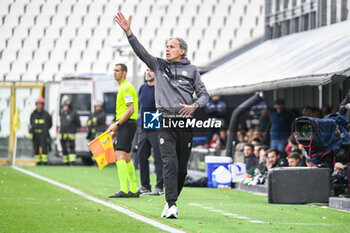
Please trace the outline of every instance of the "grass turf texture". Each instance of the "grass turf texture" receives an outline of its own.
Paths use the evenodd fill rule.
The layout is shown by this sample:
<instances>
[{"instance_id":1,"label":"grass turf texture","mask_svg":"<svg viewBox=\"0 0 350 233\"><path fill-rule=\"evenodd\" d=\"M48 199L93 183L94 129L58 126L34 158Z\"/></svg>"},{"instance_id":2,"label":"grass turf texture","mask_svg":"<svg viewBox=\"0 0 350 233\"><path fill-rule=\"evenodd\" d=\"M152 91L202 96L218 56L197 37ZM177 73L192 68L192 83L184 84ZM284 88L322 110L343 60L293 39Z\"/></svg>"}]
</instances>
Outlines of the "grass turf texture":
<instances>
[{"instance_id":1,"label":"grass turf texture","mask_svg":"<svg viewBox=\"0 0 350 233\"><path fill-rule=\"evenodd\" d=\"M345 232L350 230L350 213L329 209L321 208L311 204L305 205L286 205L268 204L266 196L256 195L236 190L223 190L207 188L187 188L185 187L177 204L179 208L179 219L175 220L169 220L161 218L160 214L164 205L164 196L142 196L138 199L110 199L110 201L145 216L174 227L190 232L305 232ZM107 196L115 192L119 189L116 166L110 165L100 172L96 167L26 167L26 169L69 185L80 189L90 194L107 200ZM100 224L102 231L109 231L106 224ZM160 232L156 230L147 231L143 229L138 231L129 231L132 232ZM155 184L154 178L152 175L152 184ZM129 217L125 222L119 221L123 223L130 221ZM260 221L260 223L255 223L250 221ZM76 201L76 199L73 203L81 203ZM121 215L116 212L115 215Z\"/></svg>"},{"instance_id":2,"label":"grass turf texture","mask_svg":"<svg viewBox=\"0 0 350 233\"><path fill-rule=\"evenodd\" d=\"M109 208L95 203L61 188L19 172L9 167L0 167L0 232L103 232L156 232L160 230Z\"/></svg>"}]
</instances>

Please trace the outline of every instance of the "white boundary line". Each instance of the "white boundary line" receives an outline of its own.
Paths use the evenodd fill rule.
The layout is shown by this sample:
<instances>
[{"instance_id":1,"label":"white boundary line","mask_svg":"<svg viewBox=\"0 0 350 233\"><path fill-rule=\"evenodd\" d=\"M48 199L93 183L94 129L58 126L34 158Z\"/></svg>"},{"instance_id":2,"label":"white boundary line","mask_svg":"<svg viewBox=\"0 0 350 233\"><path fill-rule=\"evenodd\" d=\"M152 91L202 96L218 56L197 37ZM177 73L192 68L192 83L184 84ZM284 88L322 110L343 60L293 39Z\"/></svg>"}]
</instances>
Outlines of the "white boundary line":
<instances>
[{"instance_id":1,"label":"white boundary line","mask_svg":"<svg viewBox=\"0 0 350 233\"><path fill-rule=\"evenodd\" d=\"M79 190L64 184L58 182L48 178L42 176L21 168L15 166L11 167L16 170L31 176L62 188L74 193L78 195L94 202L111 208L117 211L127 215L138 220L146 223L153 226L165 231L173 233L184 233L183 231L179 230L158 222L154 220L150 219L138 214L126 209L119 206L99 199L89 195Z\"/></svg>"}]
</instances>

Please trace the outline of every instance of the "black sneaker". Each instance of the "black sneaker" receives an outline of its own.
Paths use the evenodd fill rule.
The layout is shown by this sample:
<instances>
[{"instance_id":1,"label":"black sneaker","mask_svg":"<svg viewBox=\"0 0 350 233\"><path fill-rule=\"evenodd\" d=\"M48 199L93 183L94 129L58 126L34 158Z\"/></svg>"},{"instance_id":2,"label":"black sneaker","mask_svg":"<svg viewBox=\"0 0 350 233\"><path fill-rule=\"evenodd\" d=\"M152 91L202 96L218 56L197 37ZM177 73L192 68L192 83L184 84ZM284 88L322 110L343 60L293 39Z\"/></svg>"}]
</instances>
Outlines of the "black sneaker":
<instances>
[{"instance_id":1,"label":"black sneaker","mask_svg":"<svg viewBox=\"0 0 350 233\"><path fill-rule=\"evenodd\" d=\"M150 193L151 191L152 190L145 188L147 187L141 186L138 190L137 192L139 195L147 193Z\"/></svg>"},{"instance_id":2,"label":"black sneaker","mask_svg":"<svg viewBox=\"0 0 350 233\"><path fill-rule=\"evenodd\" d=\"M129 194L122 192L124 191L120 191L116 193L107 197L111 198L129 198Z\"/></svg>"},{"instance_id":3,"label":"black sneaker","mask_svg":"<svg viewBox=\"0 0 350 233\"><path fill-rule=\"evenodd\" d=\"M130 198L139 198L139 196L140 196L138 192L134 193L133 193L129 191L128 195L129 195Z\"/></svg>"},{"instance_id":4,"label":"black sneaker","mask_svg":"<svg viewBox=\"0 0 350 233\"><path fill-rule=\"evenodd\" d=\"M163 190L157 187L150 193L148 194L151 195L164 195L164 194Z\"/></svg>"}]
</instances>

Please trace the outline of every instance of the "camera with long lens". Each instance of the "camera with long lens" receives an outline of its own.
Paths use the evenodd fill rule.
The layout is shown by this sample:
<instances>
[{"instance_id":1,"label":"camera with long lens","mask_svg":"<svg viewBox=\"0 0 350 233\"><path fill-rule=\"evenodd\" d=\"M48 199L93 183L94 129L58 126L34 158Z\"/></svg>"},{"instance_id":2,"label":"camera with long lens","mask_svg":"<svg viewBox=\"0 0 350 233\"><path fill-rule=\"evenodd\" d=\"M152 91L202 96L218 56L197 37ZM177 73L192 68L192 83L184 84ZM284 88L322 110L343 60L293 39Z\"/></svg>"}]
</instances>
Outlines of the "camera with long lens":
<instances>
[{"instance_id":1,"label":"camera with long lens","mask_svg":"<svg viewBox=\"0 0 350 233\"><path fill-rule=\"evenodd\" d=\"M293 124L293 131L295 139L302 145L307 153L307 159L311 162L317 165L321 164L325 164L330 167L333 165L334 158L339 152L344 153L344 151L348 151L350 144L349 131L347 124L348 119L345 115L337 114L329 114L323 118L303 117L296 118Z\"/></svg>"}]
</instances>

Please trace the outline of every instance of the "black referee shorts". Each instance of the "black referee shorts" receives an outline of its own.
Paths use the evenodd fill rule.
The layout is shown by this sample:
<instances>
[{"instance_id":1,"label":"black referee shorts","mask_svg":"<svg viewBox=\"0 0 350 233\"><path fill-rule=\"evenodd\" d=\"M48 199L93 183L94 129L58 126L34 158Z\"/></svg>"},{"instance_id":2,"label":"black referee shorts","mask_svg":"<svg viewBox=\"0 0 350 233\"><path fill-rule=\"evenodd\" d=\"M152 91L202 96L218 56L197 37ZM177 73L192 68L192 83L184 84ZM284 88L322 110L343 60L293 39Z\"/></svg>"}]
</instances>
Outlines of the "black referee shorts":
<instances>
[{"instance_id":1,"label":"black referee shorts","mask_svg":"<svg viewBox=\"0 0 350 233\"><path fill-rule=\"evenodd\" d=\"M130 154L132 143L133 138L136 131L136 120L129 120L123 124L119 126L116 132L116 143L114 143L114 150L118 150L123 151Z\"/></svg>"}]
</instances>

